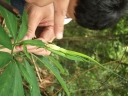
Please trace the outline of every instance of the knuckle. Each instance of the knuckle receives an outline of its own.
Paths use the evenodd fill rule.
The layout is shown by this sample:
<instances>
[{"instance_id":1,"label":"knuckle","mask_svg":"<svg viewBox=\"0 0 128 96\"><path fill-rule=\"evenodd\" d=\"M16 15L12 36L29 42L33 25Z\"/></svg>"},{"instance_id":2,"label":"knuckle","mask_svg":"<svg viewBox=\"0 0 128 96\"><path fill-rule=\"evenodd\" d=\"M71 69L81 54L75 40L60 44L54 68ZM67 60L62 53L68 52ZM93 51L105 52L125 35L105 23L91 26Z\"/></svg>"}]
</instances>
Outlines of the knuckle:
<instances>
[{"instance_id":1,"label":"knuckle","mask_svg":"<svg viewBox=\"0 0 128 96\"><path fill-rule=\"evenodd\" d=\"M34 35L35 37L35 35L31 29L28 29L27 34L28 37L32 38Z\"/></svg>"}]
</instances>

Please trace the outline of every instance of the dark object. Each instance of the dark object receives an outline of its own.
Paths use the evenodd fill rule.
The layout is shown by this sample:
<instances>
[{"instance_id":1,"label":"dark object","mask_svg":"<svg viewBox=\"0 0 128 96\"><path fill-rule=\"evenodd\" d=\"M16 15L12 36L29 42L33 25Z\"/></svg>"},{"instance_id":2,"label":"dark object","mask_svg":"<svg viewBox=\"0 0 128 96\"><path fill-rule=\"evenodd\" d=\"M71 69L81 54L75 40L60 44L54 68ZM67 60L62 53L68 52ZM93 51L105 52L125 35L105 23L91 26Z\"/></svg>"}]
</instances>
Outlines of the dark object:
<instances>
[{"instance_id":1,"label":"dark object","mask_svg":"<svg viewBox=\"0 0 128 96\"><path fill-rule=\"evenodd\" d=\"M126 15L128 8L128 0L77 0L77 4L75 8L75 14L76 22L83 27L95 30L100 30L110 27L114 25L125 15Z\"/></svg>"},{"instance_id":2,"label":"dark object","mask_svg":"<svg viewBox=\"0 0 128 96\"><path fill-rule=\"evenodd\" d=\"M37 27L36 32L35 30L35 35L38 39L43 31L44 31L45 27Z\"/></svg>"},{"instance_id":3,"label":"dark object","mask_svg":"<svg viewBox=\"0 0 128 96\"><path fill-rule=\"evenodd\" d=\"M12 6L10 5L6 2L2 0L0 0L0 5L2 6L12 13L18 17L21 16L19 14L19 10L18 10Z\"/></svg>"},{"instance_id":4,"label":"dark object","mask_svg":"<svg viewBox=\"0 0 128 96\"><path fill-rule=\"evenodd\" d=\"M0 24L2 25L4 21L4 19L0 14Z\"/></svg>"},{"instance_id":5,"label":"dark object","mask_svg":"<svg viewBox=\"0 0 128 96\"><path fill-rule=\"evenodd\" d=\"M22 15L24 8L25 4L25 0L9 0L11 1L11 5L18 9L19 10L21 15Z\"/></svg>"}]
</instances>

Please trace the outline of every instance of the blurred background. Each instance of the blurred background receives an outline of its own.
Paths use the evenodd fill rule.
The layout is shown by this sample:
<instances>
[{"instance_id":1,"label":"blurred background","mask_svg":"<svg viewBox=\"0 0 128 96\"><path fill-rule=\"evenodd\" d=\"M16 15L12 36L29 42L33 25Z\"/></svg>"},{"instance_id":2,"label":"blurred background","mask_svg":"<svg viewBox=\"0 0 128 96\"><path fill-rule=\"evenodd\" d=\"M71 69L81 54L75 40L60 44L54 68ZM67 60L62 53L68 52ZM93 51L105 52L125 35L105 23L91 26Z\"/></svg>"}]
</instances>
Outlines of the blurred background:
<instances>
[{"instance_id":1,"label":"blurred background","mask_svg":"<svg viewBox=\"0 0 128 96\"><path fill-rule=\"evenodd\" d=\"M61 57L55 55L54 57L60 62L67 71L67 75L62 75L65 80L67 81L67 85L71 93L71 96L128 96L128 45L128 16L122 19L117 25L105 30L97 31L89 30L85 28L83 28L76 24L75 21L71 21L70 23L65 26L64 38L61 40L54 40L53 44L54 43L57 44L57 45L66 49L75 51L80 52L89 56L96 60L100 63L105 67L120 75L120 77L116 76L107 70L104 69L91 62L84 63L76 61L72 61L65 58ZM50 90L53 89L52 88L56 90L58 95L56 96L66 96L58 82L55 84L50 85ZM54 82L57 82L55 79ZM52 91L50 91L52 95Z\"/></svg>"}]
</instances>

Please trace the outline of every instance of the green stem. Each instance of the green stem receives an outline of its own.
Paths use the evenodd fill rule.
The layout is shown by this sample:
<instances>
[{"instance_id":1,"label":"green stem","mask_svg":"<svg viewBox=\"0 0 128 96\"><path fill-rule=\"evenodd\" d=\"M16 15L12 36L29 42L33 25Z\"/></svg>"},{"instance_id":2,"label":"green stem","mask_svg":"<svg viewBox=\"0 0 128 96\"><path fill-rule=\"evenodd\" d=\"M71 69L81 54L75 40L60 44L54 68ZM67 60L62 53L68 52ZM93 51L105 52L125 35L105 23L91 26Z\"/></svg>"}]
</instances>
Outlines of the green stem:
<instances>
[{"instance_id":1,"label":"green stem","mask_svg":"<svg viewBox=\"0 0 128 96\"><path fill-rule=\"evenodd\" d=\"M12 48L11 53L13 56L14 48L15 46L13 44L13 50Z\"/></svg>"},{"instance_id":2,"label":"green stem","mask_svg":"<svg viewBox=\"0 0 128 96\"><path fill-rule=\"evenodd\" d=\"M13 49L11 51L12 56L14 51L15 46L20 45L20 43L14 43L13 45L12 43Z\"/></svg>"}]
</instances>

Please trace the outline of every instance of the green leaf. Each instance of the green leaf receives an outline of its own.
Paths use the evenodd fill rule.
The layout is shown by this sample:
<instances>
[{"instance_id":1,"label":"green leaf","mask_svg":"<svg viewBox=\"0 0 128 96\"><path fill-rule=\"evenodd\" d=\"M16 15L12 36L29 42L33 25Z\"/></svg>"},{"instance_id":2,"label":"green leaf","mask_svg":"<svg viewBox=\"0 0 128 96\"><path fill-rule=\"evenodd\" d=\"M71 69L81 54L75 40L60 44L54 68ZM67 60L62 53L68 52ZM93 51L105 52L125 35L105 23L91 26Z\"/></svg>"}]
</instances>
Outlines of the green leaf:
<instances>
[{"instance_id":1,"label":"green leaf","mask_svg":"<svg viewBox=\"0 0 128 96\"><path fill-rule=\"evenodd\" d=\"M56 64L56 66L60 71L62 74L65 74L65 71L61 64L51 56L46 56L46 58L48 58L55 66Z\"/></svg>"},{"instance_id":2,"label":"green leaf","mask_svg":"<svg viewBox=\"0 0 128 96\"><path fill-rule=\"evenodd\" d=\"M52 44L48 44L46 45L46 49L47 49L52 52L59 55L67 58L72 60L85 61L87 61L83 59L87 59L95 63L104 68L104 66L103 66L95 60L88 56L84 54L78 52L67 50L56 45ZM65 55L62 55L63 54Z\"/></svg>"},{"instance_id":3,"label":"green leaf","mask_svg":"<svg viewBox=\"0 0 128 96\"><path fill-rule=\"evenodd\" d=\"M38 60L43 64L53 73L60 83L67 94L69 96L70 96L69 90L68 89L66 85L66 83L60 75L60 74L57 68L51 64L50 63L47 59L48 58L44 57L40 56L40 58L38 55L38 57L34 55L33 55L36 59L37 57L37 61Z\"/></svg>"},{"instance_id":4,"label":"green leaf","mask_svg":"<svg viewBox=\"0 0 128 96\"><path fill-rule=\"evenodd\" d=\"M30 86L30 90L31 96L41 96L39 87L38 83L35 72L34 71L27 61L28 60L24 60L24 62L26 69L29 74L31 78Z\"/></svg>"},{"instance_id":5,"label":"green leaf","mask_svg":"<svg viewBox=\"0 0 128 96\"><path fill-rule=\"evenodd\" d=\"M97 61L86 55L78 52L72 51L71 50L66 50L67 49L62 48L53 44L47 44L45 48L50 51L52 52L59 55L68 58L68 59L72 59L72 60L75 59L77 55L79 57L81 58L81 61L86 62L87 60L86 59L90 60L90 61L94 62L96 64L99 66L107 70L113 74L126 81L128 81L128 80L120 76L121 76L111 70L110 70L102 65L103 65L96 61ZM62 53L66 55L61 55ZM70 58L68 56L70 56ZM66 56L67 56L67 57ZM72 56L72 57L71 57ZM75 58L74 58L75 57ZM80 59L79 60L80 60Z\"/></svg>"},{"instance_id":6,"label":"green leaf","mask_svg":"<svg viewBox=\"0 0 128 96\"><path fill-rule=\"evenodd\" d=\"M23 88L22 84L22 80L20 75L19 70L16 64L13 63L15 62L11 62L6 68L0 77L0 96L24 96Z\"/></svg>"},{"instance_id":7,"label":"green leaf","mask_svg":"<svg viewBox=\"0 0 128 96\"><path fill-rule=\"evenodd\" d=\"M84 61L84 59L83 58L79 56L66 54L66 58L70 59L71 60L80 61Z\"/></svg>"},{"instance_id":8,"label":"green leaf","mask_svg":"<svg viewBox=\"0 0 128 96\"><path fill-rule=\"evenodd\" d=\"M59 55L68 59L78 61L83 61L85 60L81 57L74 54L73 55L69 53L64 53L60 51L51 49L52 48L48 48L48 50L55 54ZM47 49L47 48L46 47L46 49Z\"/></svg>"},{"instance_id":9,"label":"green leaf","mask_svg":"<svg viewBox=\"0 0 128 96\"><path fill-rule=\"evenodd\" d=\"M13 83L14 81L13 86L12 88L14 89L10 89L13 91L10 93L10 96L24 96L24 92L23 88L21 75L19 69L17 65L15 63L15 72L14 77L15 75L14 79Z\"/></svg>"},{"instance_id":10,"label":"green leaf","mask_svg":"<svg viewBox=\"0 0 128 96\"><path fill-rule=\"evenodd\" d=\"M17 19L15 15L14 15L3 7L1 5L0 7L0 15L1 13L4 18L5 18L5 22L7 26L7 27L9 30L11 34L14 39L15 42L17 33L18 26Z\"/></svg>"},{"instance_id":11,"label":"green leaf","mask_svg":"<svg viewBox=\"0 0 128 96\"><path fill-rule=\"evenodd\" d=\"M18 68L20 69L21 74L28 83L30 84L31 80L31 78L29 74L24 66L25 65L23 65L19 62L17 61Z\"/></svg>"},{"instance_id":12,"label":"green leaf","mask_svg":"<svg viewBox=\"0 0 128 96\"><path fill-rule=\"evenodd\" d=\"M25 40L20 43L23 44L28 45L26 44L30 45L40 47L44 48L45 44L40 40Z\"/></svg>"},{"instance_id":13,"label":"green leaf","mask_svg":"<svg viewBox=\"0 0 128 96\"><path fill-rule=\"evenodd\" d=\"M0 26L0 44L9 49L12 50L12 45L11 41L9 37L1 25Z\"/></svg>"},{"instance_id":14,"label":"green leaf","mask_svg":"<svg viewBox=\"0 0 128 96\"><path fill-rule=\"evenodd\" d=\"M26 56L30 59L31 59L31 58L28 52L27 51L26 45L23 45L24 52Z\"/></svg>"},{"instance_id":15,"label":"green leaf","mask_svg":"<svg viewBox=\"0 0 128 96\"><path fill-rule=\"evenodd\" d=\"M15 69L13 64L11 64L13 63L9 64L0 77L0 96L9 96L11 88L12 88L13 84L14 77L14 73Z\"/></svg>"},{"instance_id":16,"label":"green leaf","mask_svg":"<svg viewBox=\"0 0 128 96\"><path fill-rule=\"evenodd\" d=\"M22 40L26 33L28 29L28 16L26 11L25 8L23 14L21 18L22 18L22 23L19 30L18 35L18 41Z\"/></svg>"},{"instance_id":17,"label":"green leaf","mask_svg":"<svg viewBox=\"0 0 128 96\"><path fill-rule=\"evenodd\" d=\"M1 52L0 50L0 68L4 67L5 65L9 63L12 59L13 58L12 55L6 52Z\"/></svg>"}]
</instances>

